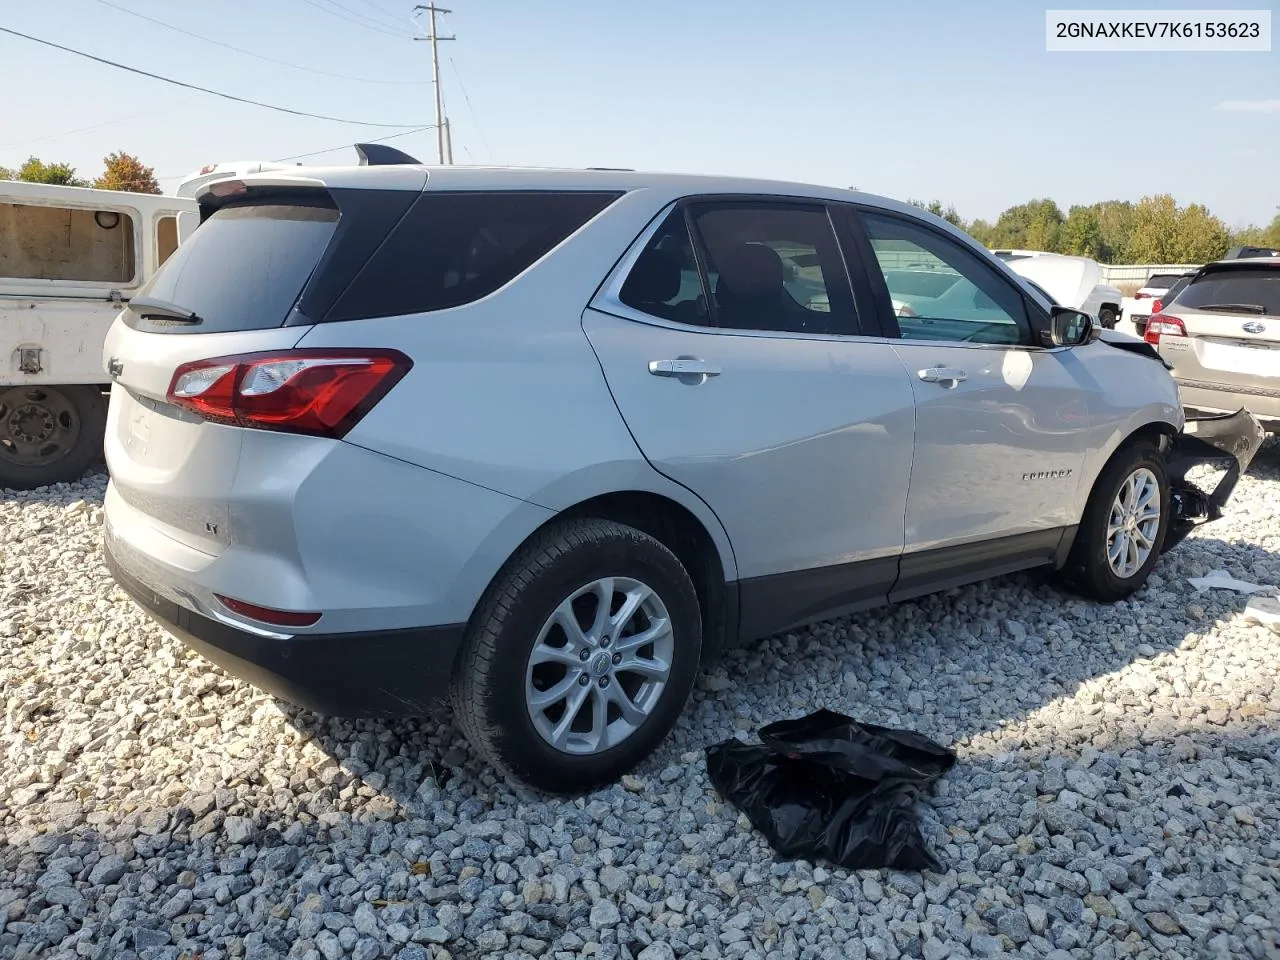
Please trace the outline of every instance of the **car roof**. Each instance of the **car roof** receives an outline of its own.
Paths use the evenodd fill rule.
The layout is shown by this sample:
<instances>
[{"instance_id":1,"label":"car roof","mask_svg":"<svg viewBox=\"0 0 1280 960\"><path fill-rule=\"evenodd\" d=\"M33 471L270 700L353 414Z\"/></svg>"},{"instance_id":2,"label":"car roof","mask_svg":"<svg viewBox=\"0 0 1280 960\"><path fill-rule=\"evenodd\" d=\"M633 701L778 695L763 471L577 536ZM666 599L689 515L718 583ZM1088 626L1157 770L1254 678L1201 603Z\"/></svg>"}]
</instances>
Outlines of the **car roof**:
<instances>
[{"instance_id":1,"label":"car roof","mask_svg":"<svg viewBox=\"0 0 1280 960\"><path fill-rule=\"evenodd\" d=\"M926 211L890 198L843 188L801 182L718 175L652 172L623 169L589 168L582 169L504 166L382 164L378 165L298 166L283 170L249 174L236 178L248 184L315 184L334 188L411 189L419 187L425 177L427 189L476 189L625 190L656 188L690 194L757 194L792 196L848 202L859 202L930 218Z\"/></svg>"},{"instance_id":2,"label":"car roof","mask_svg":"<svg viewBox=\"0 0 1280 960\"><path fill-rule=\"evenodd\" d=\"M1213 261L1204 265L1199 272L1203 272L1212 269L1216 270L1231 269L1245 269L1259 266L1280 268L1280 257L1274 256L1260 256L1229 259L1224 259Z\"/></svg>"}]
</instances>

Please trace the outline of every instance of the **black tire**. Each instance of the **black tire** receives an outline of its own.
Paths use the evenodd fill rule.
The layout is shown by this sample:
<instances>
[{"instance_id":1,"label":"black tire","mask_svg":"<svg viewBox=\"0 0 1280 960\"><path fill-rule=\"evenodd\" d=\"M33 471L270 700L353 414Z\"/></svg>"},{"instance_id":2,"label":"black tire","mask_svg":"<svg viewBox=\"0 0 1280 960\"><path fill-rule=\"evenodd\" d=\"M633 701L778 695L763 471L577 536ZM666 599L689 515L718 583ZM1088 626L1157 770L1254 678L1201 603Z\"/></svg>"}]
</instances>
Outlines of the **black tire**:
<instances>
[{"instance_id":1,"label":"black tire","mask_svg":"<svg viewBox=\"0 0 1280 960\"><path fill-rule=\"evenodd\" d=\"M702 641L701 613L694 585L678 558L660 542L637 529L600 519L578 519L555 523L537 534L508 561L484 596L470 624L453 674L451 696L456 722L473 748L506 777L535 789L554 794L577 794L615 781L651 754L669 734L688 700L699 666ZM628 737L611 748L592 754L573 754L556 749L537 731L526 703L526 670L539 632L557 606L587 584L606 576L635 578L651 588L665 605L672 628L674 651L666 683L648 717Z\"/></svg>"},{"instance_id":2,"label":"black tire","mask_svg":"<svg viewBox=\"0 0 1280 960\"><path fill-rule=\"evenodd\" d=\"M101 388L90 385L51 386L41 385L0 387L0 488L27 490L51 484L78 480L102 457L107 407Z\"/></svg>"},{"instance_id":3,"label":"black tire","mask_svg":"<svg viewBox=\"0 0 1280 960\"><path fill-rule=\"evenodd\" d=\"M1143 586L1160 557L1170 518L1170 500L1168 476L1163 456L1155 442L1140 439L1120 449L1102 470L1094 485L1066 563L1058 575L1062 584L1072 591L1088 598L1104 602L1113 602L1127 598ZM1161 509L1159 523L1150 555L1132 575L1122 578L1112 568L1107 557L1108 530L1111 508L1128 478L1140 469L1148 469L1155 476L1159 490Z\"/></svg>"},{"instance_id":4,"label":"black tire","mask_svg":"<svg viewBox=\"0 0 1280 960\"><path fill-rule=\"evenodd\" d=\"M1114 329L1117 321L1117 313L1112 307L1104 306L1099 311L1098 318L1101 325L1106 329Z\"/></svg>"}]
</instances>

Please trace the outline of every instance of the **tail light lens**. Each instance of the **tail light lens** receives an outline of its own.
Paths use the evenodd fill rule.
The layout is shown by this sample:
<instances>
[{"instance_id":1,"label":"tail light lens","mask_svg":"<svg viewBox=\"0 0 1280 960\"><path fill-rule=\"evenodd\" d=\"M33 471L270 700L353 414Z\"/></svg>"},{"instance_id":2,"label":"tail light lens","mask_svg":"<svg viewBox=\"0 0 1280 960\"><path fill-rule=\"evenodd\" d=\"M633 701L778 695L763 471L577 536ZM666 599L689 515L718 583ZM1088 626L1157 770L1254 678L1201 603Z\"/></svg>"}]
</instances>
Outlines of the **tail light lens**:
<instances>
[{"instance_id":1,"label":"tail light lens","mask_svg":"<svg viewBox=\"0 0 1280 960\"><path fill-rule=\"evenodd\" d=\"M1147 324L1144 333L1144 339L1150 344L1158 344L1162 336L1186 336L1185 326L1180 318L1162 315L1152 315Z\"/></svg>"},{"instance_id":2,"label":"tail light lens","mask_svg":"<svg viewBox=\"0 0 1280 960\"><path fill-rule=\"evenodd\" d=\"M208 421L251 428L327 437L337 439L349 432L412 368L412 360L397 351L300 349L273 353L245 354L184 363L175 371L167 393L168 402L193 412Z\"/></svg>"},{"instance_id":3,"label":"tail light lens","mask_svg":"<svg viewBox=\"0 0 1280 960\"><path fill-rule=\"evenodd\" d=\"M1152 296L1148 293L1140 291L1135 293L1134 299L1137 300L1147 299Z\"/></svg>"},{"instance_id":4,"label":"tail light lens","mask_svg":"<svg viewBox=\"0 0 1280 960\"><path fill-rule=\"evenodd\" d=\"M1153 302L1151 309L1153 315L1160 313L1163 307L1162 299L1156 298Z\"/></svg>"}]
</instances>

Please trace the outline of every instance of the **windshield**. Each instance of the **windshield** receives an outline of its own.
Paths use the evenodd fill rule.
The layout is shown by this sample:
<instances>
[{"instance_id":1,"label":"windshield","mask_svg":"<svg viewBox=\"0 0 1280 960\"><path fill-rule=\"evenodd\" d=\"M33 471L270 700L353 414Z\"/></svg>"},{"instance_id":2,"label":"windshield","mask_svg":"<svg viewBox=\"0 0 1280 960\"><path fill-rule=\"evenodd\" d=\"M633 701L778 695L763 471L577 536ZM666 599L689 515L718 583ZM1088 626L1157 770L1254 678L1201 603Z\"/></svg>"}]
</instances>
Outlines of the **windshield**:
<instances>
[{"instance_id":1,"label":"windshield","mask_svg":"<svg viewBox=\"0 0 1280 960\"><path fill-rule=\"evenodd\" d=\"M1177 297L1178 306L1209 310L1224 305L1272 316L1280 316L1280 268L1258 268L1254 269L1230 269L1211 271L1189 284Z\"/></svg>"},{"instance_id":2,"label":"windshield","mask_svg":"<svg viewBox=\"0 0 1280 960\"><path fill-rule=\"evenodd\" d=\"M129 325L148 332L177 333L208 333L265 329L283 324L334 233L339 214L333 207L279 203L232 206L216 212L182 243L161 269L135 294L136 301L158 303L199 316L200 323L176 323L161 316L141 316L141 307L127 311Z\"/></svg>"}]
</instances>

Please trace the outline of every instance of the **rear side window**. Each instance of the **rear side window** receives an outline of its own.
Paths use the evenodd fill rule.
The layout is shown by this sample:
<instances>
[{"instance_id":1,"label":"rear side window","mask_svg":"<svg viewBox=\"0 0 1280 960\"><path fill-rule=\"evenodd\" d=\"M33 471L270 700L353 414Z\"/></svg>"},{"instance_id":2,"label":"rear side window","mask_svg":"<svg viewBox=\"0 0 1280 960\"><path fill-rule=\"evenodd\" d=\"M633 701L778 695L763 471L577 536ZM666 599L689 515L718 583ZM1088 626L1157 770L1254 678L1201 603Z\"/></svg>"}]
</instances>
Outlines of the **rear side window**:
<instances>
[{"instance_id":1,"label":"rear side window","mask_svg":"<svg viewBox=\"0 0 1280 960\"><path fill-rule=\"evenodd\" d=\"M1178 306L1210 310L1280 316L1280 267L1251 269L1229 269L1209 272L1188 284L1177 297Z\"/></svg>"},{"instance_id":2,"label":"rear side window","mask_svg":"<svg viewBox=\"0 0 1280 960\"><path fill-rule=\"evenodd\" d=\"M135 276L135 235L133 218L122 212L0 202L0 278L93 282L127 285Z\"/></svg>"},{"instance_id":3,"label":"rear side window","mask_svg":"<svg viewBox=\"0 0 1280 960\"><path fill-rule=\"evenodd\" d=\"M505 285L621 195L616 192L483 192L427 191L417 201L324 318L329 321L412 314L441 310L473 302Z\"/></svg>"},{"instance_id":4,"label":"rear side window","mask_svg":"<svg viewBox=\"0 0 1280 960\"><path fill-rule=\"evenodd\" d=\"M338 221L338 210L328 206L281 203L260 203L219 209L174 250L161 269L137 292L125 317L130 326L150 332L202 334L281 327L333 235ZM199 324L176 323L154 315L143 318L140 312L146 302L165 304L202 318Z\"/></svg>"}]
</instances>

